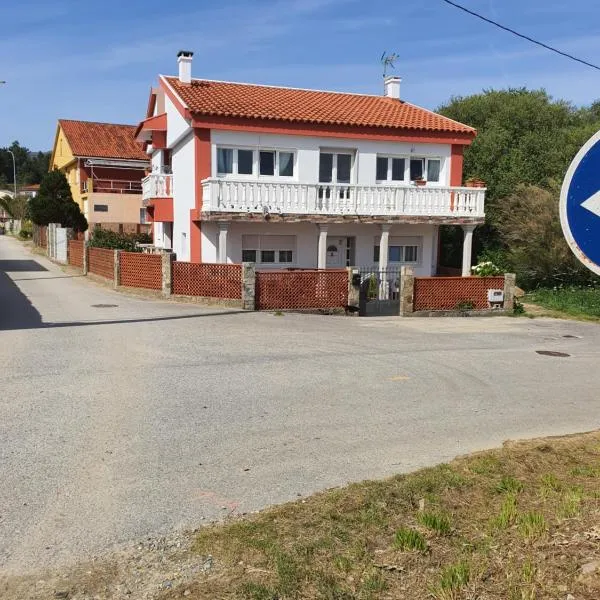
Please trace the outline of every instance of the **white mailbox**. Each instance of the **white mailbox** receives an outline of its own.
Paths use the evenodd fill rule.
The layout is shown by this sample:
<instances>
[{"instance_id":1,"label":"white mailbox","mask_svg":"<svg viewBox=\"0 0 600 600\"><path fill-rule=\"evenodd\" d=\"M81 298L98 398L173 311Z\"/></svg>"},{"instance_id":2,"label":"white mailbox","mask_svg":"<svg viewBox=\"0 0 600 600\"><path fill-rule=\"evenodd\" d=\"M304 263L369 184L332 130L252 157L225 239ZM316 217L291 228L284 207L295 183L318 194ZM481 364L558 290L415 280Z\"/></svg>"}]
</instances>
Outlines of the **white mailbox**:
<instances>
[{"instance_id":1,"label":"white mailbox","mask_svg":"<svg viewBox=\"0 0 600 600\"><path fill-rule=\"evenodd\" d=\"M500 289L488 289L488 302L492 304L503 303L504 299L504 291Z\"/></svg>"}]
</instances>

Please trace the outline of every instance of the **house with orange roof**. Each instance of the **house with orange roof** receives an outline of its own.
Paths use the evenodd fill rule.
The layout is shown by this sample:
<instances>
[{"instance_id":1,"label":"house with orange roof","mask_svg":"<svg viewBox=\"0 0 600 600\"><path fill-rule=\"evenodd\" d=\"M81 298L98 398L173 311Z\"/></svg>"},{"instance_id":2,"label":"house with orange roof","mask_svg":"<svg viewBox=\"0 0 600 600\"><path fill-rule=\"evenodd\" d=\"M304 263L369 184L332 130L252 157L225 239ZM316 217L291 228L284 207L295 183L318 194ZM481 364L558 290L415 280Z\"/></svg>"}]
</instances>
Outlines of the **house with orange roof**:
<instances>
[{"instance_id":1,"label":"house with orange roof","mask_svg":"<svg viewBox=\"0 0 600 600\"><path fill-rule=\"evenodd\" d=\"M131 229L146 223L146 211L142 201L142 180L150 166L150 159L141 146L135 139L136 126L60 119L57 126L49 169L58 169L64 172L70 185L73 198L79 205L92 229L96 224Z\"/></svg>"},{"instance_id":2,"label":"house with orange roof","mask_svg":"<svg viewBox=\"0 0 600 600\"><path fill-rule=\"evenodd\" d=\"M437 274L440 226L459 225L464 229L463 274L469 274L473 229L484 221L485 189L463 186L463 150L477 135L473 128L407 102L401 95L400 77L386 77L382 95L331 92L192 78L192 51L178 53L178 76L159 76L158 86L151 91L145 120L140 123L135 134L151 157L152 171L143 181L143 199L153 223L154 245L175 250L178 260L211 263L255 262L258 269L337 269L356 265L375 272L399 270L401 266L412 266L417 275L427 276Z\"/></svg>"}]
</instances>

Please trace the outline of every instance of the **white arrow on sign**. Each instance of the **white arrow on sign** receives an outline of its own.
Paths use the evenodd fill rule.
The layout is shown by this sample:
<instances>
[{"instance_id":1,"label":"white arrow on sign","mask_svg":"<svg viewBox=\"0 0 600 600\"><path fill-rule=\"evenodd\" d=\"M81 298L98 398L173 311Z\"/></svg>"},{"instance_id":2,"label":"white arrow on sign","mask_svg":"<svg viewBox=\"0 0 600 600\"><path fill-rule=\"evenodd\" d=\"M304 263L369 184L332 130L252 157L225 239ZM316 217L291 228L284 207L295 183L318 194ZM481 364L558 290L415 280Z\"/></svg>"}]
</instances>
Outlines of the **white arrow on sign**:
<instances>
[{"instance_id":1,"label":"white arrow on sign","mask_svg":"<svg viewBox=\"0 0 600 600\"><path fill-rule=\"evenodd\" d=\"M600 191L598 191L580 205L584 208L588 210L600 218Z\"/></svg>"}]
</instances>

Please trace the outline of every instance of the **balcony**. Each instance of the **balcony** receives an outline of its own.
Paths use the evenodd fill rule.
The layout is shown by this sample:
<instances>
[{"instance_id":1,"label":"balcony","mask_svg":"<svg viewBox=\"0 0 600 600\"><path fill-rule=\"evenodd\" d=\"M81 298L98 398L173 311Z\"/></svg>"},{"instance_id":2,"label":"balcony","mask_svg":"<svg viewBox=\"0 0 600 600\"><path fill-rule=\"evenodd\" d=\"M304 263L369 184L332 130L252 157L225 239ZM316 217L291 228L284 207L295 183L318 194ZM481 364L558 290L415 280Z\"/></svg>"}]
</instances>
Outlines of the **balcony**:
<instances>
[{"instance_id":1,"label":"balcony","mask_svg":"<svg viewBox=\"0 0 600 600\"><path fill-rule=\"evenodd\" d=\"M120 180L106 179L88 179L82 182L81 191L83 193L109 193L132 194L138 194L142 193L142 186L141 181Z\"/></svg>"},{"instance_id":2,"label":"balcony","mask_svg":"<svg viewBox=\"0 0 600 600\"><path fill-rule=\"evenodd\" d=\"M143 178L141 183L142 191L143 205L146 207L151 200L159 198L173 198L173 177L171 174L163 173L153 173Z\"/></svg>"},{"instance_id":3,"label":"balcony","mask_svg":"<svg viewBox=\"0 0 600 600\"><path fill-rule=\"evenodd\" d=\"M482 222L484 215L485 188L425 186L393 186L375 185L369 186L338 184L271 183L252 181L235 181L219 179L207 179L201 182L203 190L202 213L240 213L285 214L384 217L445 217L449 219L460 219L469 218Z\"/></svg>"}]
</instances>

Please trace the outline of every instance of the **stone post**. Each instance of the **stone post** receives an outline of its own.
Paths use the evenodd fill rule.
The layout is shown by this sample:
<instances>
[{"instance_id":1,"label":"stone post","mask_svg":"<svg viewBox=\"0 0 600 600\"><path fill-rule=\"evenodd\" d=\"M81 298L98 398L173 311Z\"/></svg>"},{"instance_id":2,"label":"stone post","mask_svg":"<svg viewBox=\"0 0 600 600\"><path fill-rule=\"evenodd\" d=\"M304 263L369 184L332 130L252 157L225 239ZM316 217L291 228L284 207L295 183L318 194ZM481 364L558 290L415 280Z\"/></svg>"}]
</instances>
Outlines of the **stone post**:
<instances>
[{"instance_id":1,"label":"stone post","mask_svg":"<svg viewBox=\"0 0 600 600\"><path fill-rule=\"evenodd\" d=\"M406 267L401 267L400 278L400 316L408 316L414 312L414 284L415 280L413 268L404 266Z\"/></svg>"},{"instance_id":2,"label":"stone post","mask_svg":"<svg viewBox=\"0 0 600 600\"><path fill-rule=\"evenodd\" d=\"M88 271L88 241L84 239L83 246L83 262L82 267L83 275L87 275Z\"/></svg>"},{"instance_id":3,"label":"stone post","mask_svg":"<svg viewBox=\"0 0 600 600\"><path fill-rule=\"evenodd\" d=\"M120 255L123 250L114 250L114 270L113 285L116 290L120 284Z\"/></svg>"},{"instance_id":4,"label":"stone post","mask_svg":"<svg viewBox=\"0 0 600 600\"><path fill-rule=\"evenodd\" d=\"M174 259L174 254L171 252L163 252L161 256L162 262L162 294L165 298L171 296L172 292L172 267Z\"/></svg>"},{"instance_id":5,"label":"stone post","mask_svg":"<svg viewBox=\"0 0 600 600\"><path fill-rule=\"evenodd\" d=\"M348 296L347 305L350 307L359 307L360 301L360 272L358 268L354 267L347 267L348 275ZM355 275L357 280L356 285L354 281Z\"/></svg>"},{"instance_id":6,"label":"stone post","mask_svg":"<svg viewBox=\"0 0 600 600\"><path fill-rule=\"evenodd\" d=\"M242 279L241 283L242 289L242 309L252 311L256 310L255 294L256 290L256 264L253 262L242 262Z\"/></svg>"},{"instance_id":7,"label":"stone post","mask_svg":"<svg viewBox=\"0 0 600 600\"><path fill-rule=\"evenodd\" d=\"M512 273L506 273L504 281L504 294L503 309L507 311L512 312L514 308L515 291L516 283L516 275Z\"/></svg>"}]
</instances>

